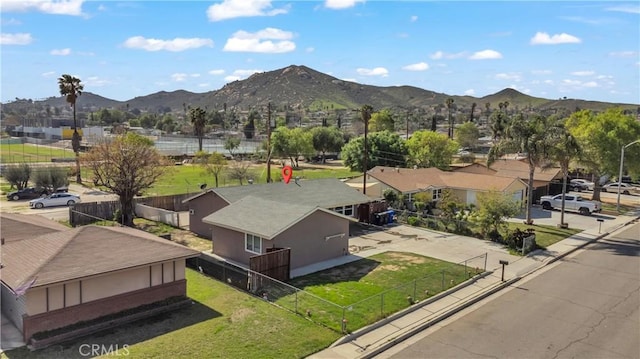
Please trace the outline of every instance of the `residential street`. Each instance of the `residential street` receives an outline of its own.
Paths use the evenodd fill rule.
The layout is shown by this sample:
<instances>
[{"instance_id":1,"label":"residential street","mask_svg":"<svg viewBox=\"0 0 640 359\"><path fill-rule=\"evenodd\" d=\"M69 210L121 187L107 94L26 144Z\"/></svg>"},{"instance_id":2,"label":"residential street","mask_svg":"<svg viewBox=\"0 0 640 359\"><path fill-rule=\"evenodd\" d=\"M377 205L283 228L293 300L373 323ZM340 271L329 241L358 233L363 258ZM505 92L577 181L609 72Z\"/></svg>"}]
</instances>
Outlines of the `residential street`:
<instances>
[{"instance_id":1,"label":"residential street","mask_svg":"<svg viewBox=\"0 0 640 359\"><path fill-rule=\"evenodd\" d=\"M539 358L640 358L640 352L640 232L640 223L636 223L551 265L540 274L519 282L497 297L478 303L467 311L427 330L381 354L377 358Z\"/></svg>"}]
</instances>

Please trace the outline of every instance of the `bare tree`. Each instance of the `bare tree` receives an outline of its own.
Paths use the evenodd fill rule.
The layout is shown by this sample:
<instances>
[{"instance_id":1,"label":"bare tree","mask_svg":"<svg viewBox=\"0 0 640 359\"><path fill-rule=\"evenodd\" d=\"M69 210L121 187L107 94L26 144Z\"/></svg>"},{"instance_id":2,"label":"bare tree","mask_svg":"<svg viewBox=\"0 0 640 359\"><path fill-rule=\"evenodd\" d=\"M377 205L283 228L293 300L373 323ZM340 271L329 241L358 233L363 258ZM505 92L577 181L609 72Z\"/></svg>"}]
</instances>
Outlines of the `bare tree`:
<instances>
[{"instance_id":1,"label":"bare tree","mask_svg":"<svg viewBox=\"0 0 640 359\"><path fill-rule=\"evenodd\" d=\"M234 180L234 179L239 181L240 185L243 185L243 181L248 180L252 177L252 173L250 169L250 163L242 161L232 161L228 167L227 175L229 179Z\"/></svg>"}]
</instances>

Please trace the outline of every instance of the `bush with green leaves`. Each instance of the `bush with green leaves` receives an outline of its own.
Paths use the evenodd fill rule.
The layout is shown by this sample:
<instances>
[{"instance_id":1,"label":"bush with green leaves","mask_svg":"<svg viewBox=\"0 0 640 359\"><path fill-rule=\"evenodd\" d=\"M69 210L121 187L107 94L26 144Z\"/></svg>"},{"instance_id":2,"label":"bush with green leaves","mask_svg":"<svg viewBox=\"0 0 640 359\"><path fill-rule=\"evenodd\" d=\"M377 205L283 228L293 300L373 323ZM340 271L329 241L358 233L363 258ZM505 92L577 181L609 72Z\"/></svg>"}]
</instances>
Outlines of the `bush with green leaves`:
<instances>
[{"instance_id":1,"label":"bush with green leaves","mask_svg":"<svg viewBox=\"0 0 640 359\"><path fill-rule=\"evenodd\" d=\"M494 241L501 241L501 237L500 232L506 229L506 219L514 216L521 212L521 205L519 201L514 200L512 196L494 191L479 193L477 197L478 203L478 210L473 213L468 218L479 227L481 235L485 238Z\"/></svg>"},{"instance_id":2,"label":"bush with green leaves","mask_svg":"<svg viewBox=\"0 0 640 359\"><path fill-rule=\"evenodd\" d=\"M20 163L22 164L8 166L3 170L3 174L4 178L8 181L12 188L16 187L19 190L27 187L31 176L32 171L30 166L25 163Z\"/></svg>"}]
</instances>

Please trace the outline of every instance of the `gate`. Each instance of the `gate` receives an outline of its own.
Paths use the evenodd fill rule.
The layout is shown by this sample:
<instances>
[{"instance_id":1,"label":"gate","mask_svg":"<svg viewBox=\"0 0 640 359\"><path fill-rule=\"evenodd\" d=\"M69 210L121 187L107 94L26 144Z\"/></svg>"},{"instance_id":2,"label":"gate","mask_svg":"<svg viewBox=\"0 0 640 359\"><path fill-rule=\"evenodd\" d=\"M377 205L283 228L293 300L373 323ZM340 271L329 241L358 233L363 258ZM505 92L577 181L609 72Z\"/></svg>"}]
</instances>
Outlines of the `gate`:
<instances>
[{"instance_id":1,"label":"gate","mask_svg":"<svg viewBox=\"0 0 640 359\"><path fill-rule=\"evenodd\" d=\"M251 271L257 272L281 281L286 281L290 279L290 248L278 249L268 249L266 254L258 255L249 258L249 267Z\"/></svg>"}]
</instances>

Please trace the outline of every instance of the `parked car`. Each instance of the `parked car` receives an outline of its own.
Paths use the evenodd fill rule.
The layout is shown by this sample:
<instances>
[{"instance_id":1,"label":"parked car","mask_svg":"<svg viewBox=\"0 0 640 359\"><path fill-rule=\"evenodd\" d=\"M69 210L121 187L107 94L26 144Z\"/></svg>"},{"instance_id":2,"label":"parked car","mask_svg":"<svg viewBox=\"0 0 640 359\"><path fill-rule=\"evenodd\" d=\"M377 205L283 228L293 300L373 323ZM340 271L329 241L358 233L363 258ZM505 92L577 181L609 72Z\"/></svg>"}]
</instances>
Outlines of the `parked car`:
<instances>
[{"instance_id":1,"label":"parked car","mask_svg":"<svg viewBox=\"0 0 640 359\"><path fill-rule=\"evenodd\" d=\"M67 193L55 193L48 196L36 199L30 201L29 204L31 208L39 208L55 206L62 206L66 205L69 206L81 202L80 198L78 195Z\"/></svg>"},{"instance_id":2,"label":"parked car","mask_svg":"<svg viewBox=\"0 0 640 359\"><path fill-rule=\"evenodd\" d=\"M16 201L22 199L32 199L41 197L46 194L43 190L41 190L31 187L27 188L24 188L20 190L14 191L7 194L7 199Z\"/></svg>"},{"instance_id":3,"label":"parked car","mask_svg":"<svg viewBox=\"0 0 640 359\"><path fill-rule=\"evenodd\" d=\"M572 195L565 195L565 210L577 211L583 215L589 215L595 212L600 212L602 209L602 204L598 201L589 201L584 199L580 196ZM562 193L554 196L543 196L539 199L544 209L550 210L551 209L560 209L562 205Z\"/></svg>"},{"instance_id":4,"label":"parked car","mask_svg":"<svg viewBox=\"0 0 640 359\"><path fill-rule=\"evenodd\" d=\"M620 186L620 193L625 194L640 194L640 187L633 186L632 184L628 183L623 183L613 182L607 184L602 187L602 191L606 192L610 192L617 193L618 191L618 186Z\"/></svg>"},{"instance_id":5,"label":"parked car","mask_svg":"<svg viewBox=\"0 0 640 359\"><path fill-rule=\"evenodd\" d=\"M570 179L570 184L575 190L579 191L584 190L588 190L593 191L595 184L592 182L585 179Z\"/></svg>"}]
</instances>

